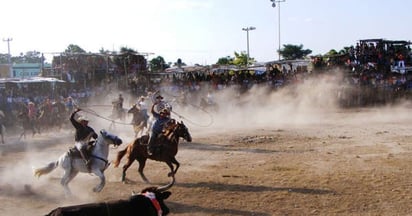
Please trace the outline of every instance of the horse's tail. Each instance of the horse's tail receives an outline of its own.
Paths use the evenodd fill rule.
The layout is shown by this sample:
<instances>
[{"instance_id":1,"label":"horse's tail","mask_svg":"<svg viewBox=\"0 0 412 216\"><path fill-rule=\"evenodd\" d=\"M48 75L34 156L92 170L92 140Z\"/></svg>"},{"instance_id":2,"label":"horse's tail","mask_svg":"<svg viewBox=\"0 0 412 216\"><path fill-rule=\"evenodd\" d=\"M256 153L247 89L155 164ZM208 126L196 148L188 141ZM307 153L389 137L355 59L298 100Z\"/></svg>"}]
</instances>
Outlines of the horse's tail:
<instances>
[{"instance_id":1,"label":"horse's tail","mask_svg":"<svg viewBox=\"0 0 412 216\"><path fill-rule=\"evenodd\" d=\"M114 162L114 166L116 169L119 165L121 160L127 152L127 149L129 148L125 148L125 149L118 152L117 155L116 160Z\"/></svg>"},{"instance_id":2,"label":"horse's tail","mask_svg":"<svg viewBox=\"0 0 412 216\"><path fill-rule=\"evenodd\" d=\"M43 175L47 174L51 172L55 169L56 169L59 163L59 161L54 161L56 162L51 162L47 165L43 167L35 169L33 169L34 175L34 176L39 178L42 174Z\"/></svg>"}]
</instances>

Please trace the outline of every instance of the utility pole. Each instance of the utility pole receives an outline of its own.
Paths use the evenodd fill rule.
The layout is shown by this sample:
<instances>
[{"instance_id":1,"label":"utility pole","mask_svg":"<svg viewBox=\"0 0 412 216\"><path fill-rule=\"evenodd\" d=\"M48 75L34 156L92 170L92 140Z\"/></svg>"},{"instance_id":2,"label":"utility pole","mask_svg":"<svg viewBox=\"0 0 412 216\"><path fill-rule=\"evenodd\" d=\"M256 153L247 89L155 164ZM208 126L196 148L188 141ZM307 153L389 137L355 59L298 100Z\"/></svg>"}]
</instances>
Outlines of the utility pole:
<instances>
[{"instance_id":1,"label":"utility pole","mask_svg":"<svg viewBox=\"0 0 412 216\"><path fill-rule=\"evenodd\" d=\"M10 47L10 42L14 39L10 38L6 38L8 39L3 39L3 42L7 42L8 48L8 64L11 64L11 60Z\"/></svg>"},{"instance_id":2,"label":"utility pole","mask_svg":"<svg viewBox=\"0 0 412 216\"><path fill-rule=\"evenodd\" d=\"M280 12L281 12L280 9L280 3L287 1L285 0L270 0L272 3L272 7L274 8L276 7L276 3L278 3L278 59L280 62L280 57L281 55L280 56L281 42L281 24L280 17L281 19Z\"/></svg>"},{"instance_id":3,"label":"utility pole","mask_svg":"<svg viewBox=\"0 0 412 216\"><path fill-rule=\"evenodd\" d=\"M3 42L7 42L8 48L8 56L9 72L9 76L12 77L12 70L11 59L10 46L10 42L14 39L10 38L6 38L8 39L3 39Z\"/></svg>"},{"instance_id":4,"label":"utility pole","mask_svg":"<svg viewBox=\"0 0 412 216\"><path fill-rule=\"evenodd\" d=\"M242 30L247 32L247 59L246 66L248 69L249 65L249 57L250 59L249 50L249 31L257 29L256 28L252 26L250 27L242 28Z\"/></svg>"}]
</instances>

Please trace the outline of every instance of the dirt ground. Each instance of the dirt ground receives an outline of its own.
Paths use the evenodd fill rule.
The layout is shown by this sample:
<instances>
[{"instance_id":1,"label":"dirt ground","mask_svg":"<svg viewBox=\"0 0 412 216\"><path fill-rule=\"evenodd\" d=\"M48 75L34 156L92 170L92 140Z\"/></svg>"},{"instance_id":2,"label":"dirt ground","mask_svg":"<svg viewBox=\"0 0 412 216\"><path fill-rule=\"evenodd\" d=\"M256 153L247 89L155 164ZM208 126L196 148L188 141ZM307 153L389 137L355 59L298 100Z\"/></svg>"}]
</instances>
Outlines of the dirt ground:
<instances>
[{"instance_id":1,"label":"dirt ground","mask_svg":"<svg viewBox=\"0 0 412 216\"><path fill-rule=\"evenodd\" d=\"M323 101L316 100L317 106L309 102L302 105L302 98L293 97L279 103L278 96L270 95L267 100L272 102L255 102L251 105L226 105L229 109L197 121L194 117L183 119L190 129L193 139L192 143L181 141L177 158L181 165L176 177L176 184L169 190L173 193L166 202L172 215L186 216L193 215L223 215L246 216L295 215L411 215L412 211L409 206L412 201L412 123L411 106L407 104L395 107L342 110L330 107ZM33 177L31 169L55 160L71 146L72 131L63 131L59 133L47 133L20 141L13 137L8 137L9 144L0 146L0 215L43 215L60 206L128 198L132 191L138 191L148 186L137 174L137 163L133 164L127 174L132 183L126 184L120 183L121 169L110 166L106 172L107 184L101 193L95 194L90 190L97 182L97 177L81 173L69 184L75 196L67 200L59 183L62 170L58 169L39 179ZM144 172L154 185L165 185L168 181L166 164L149 160ZM130 127L119 127L112 130L128 142L133 139ZM113 160L118 150L125 148L125 143L117 149L111 149L109 158ZM195 124L199 122L205 123L207 118L212 119L210 125ZM312 96L307 101L314 101Z\"/></svg>"}]
</instances>

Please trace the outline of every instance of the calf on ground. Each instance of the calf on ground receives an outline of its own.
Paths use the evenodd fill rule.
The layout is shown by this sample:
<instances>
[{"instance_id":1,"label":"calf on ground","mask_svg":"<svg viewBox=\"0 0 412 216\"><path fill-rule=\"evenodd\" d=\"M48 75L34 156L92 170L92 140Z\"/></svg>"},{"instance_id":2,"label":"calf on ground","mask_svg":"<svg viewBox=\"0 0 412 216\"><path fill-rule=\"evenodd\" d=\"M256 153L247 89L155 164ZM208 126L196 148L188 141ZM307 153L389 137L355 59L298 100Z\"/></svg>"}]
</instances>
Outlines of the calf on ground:
<instances>
[{"instance_id":1,"label":"calf on ground","mask_svg":"<svg viewBox=\"0 0 412 216\"><path fill-rule=\"evenodd\" d=\"M133 195L127 200L121 200L113 201L70 206L63 207L59 207L53 210L45 216L115 216L143 215L146 216L164 216L169 214L169 208L165 205L164 201L172 194L168 191L161 190L155 187L149 187L143 190L139 194Z\"/></svg>"}]
</instances>

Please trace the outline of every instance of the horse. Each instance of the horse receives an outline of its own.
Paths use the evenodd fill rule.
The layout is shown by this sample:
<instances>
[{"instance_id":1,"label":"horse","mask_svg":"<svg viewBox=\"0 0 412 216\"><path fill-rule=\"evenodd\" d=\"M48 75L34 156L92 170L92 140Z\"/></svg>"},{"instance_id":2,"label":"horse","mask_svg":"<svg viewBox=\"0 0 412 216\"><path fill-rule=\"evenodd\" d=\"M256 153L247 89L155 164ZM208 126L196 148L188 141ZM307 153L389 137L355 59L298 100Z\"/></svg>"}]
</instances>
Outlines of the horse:
<instances>
[{"instance_id":1,"label":"horse","mask_svg":"<svg viewBox=\"0 0 412 216\"><path fill-rule=\"evenodd\" d=\"M135 134L135 138L138 137L139 134L143 134L144 128L147 128L148 117L135 103L128 111L127 113L132 114L133 114L132 124Z\"/></svg>"},{"instance_id":2,"label":"horse","mask_svg":"<svg viewBox=\"0 0 412 216\"><path fill-rule=\"evenodd\" d=\"M100 183L93 188L93 192L100 192L105 185L105 178L104 171L109 165L107 158L109 153L109 145L112 144L115 146L122 144L122 140L118 137L110 133L103 129L98 136L92 149L90 158L91 162L90 171L86 166L84 162L80 156L76 156L70 151L63 154L55 161L51 162L47 165L40 168L34 169L34 176L39 177L44 174L48 174L59 166L64 169L64 174L60 182L64 189L66 196L70 196L71 194L70 188L68 186L69 182L80 172L87 173L92 173L99 177Z\"/></svg>"},{"instance_id":3,"label":"horse","mask_svg":"<svg viewBox=\"0 0 412 216\"><path fill-rule=\"evenodd\" d=\"M175 157L178 151L179 138L182 138L191 143L192 138L187 127L184 125L183 121L179 122L175 121L172 125L171 123L158 138L157 143L160 144L158 151L150 156L147 152L147 144L149 139L148 135L141 136L130 143L128 145L124 150L118 152L116 159L114 162L114 167L118 167L122 158L127 154L127 161L123 168L122 178L122 182L126 183L126 171L132 164L136 159L139 163L138 171L140 175L144 182L149 183L148 179L146 177L143 172L147 159L164 162L168 165L171 171L168 175L169 177L175 175L180 165Z\"/></svg>"},{"instance_id":4,"label":"horse","mask_svg":"<svg viewBox=\"0 0 412 216\"><path fill-rule=\"evenodd\" d=\"M115 122L116 124L116 120L119 120L123 122L125 121L127 112L127 109L121 108L123 107L118 106L116 102L112 102L112 112L110 116L109 117L111 120L112 121L109 127L110 129L114 129L116 127Z\"/></svg>"},{"instance_id":5,"label":"horse","mask_svg":"<svg viewBox=\"0 0 412 216\"><path fill-rule=\"evenodd\" d=\"M114 119L114 120L118 119L122 121L124 121L126 116L126 109L123 108L118 101L112 101L112 112L110 116L110 118Z\"/></svg>"}]
</instances>

